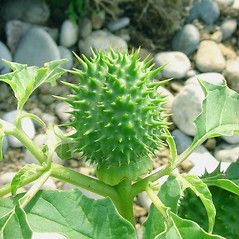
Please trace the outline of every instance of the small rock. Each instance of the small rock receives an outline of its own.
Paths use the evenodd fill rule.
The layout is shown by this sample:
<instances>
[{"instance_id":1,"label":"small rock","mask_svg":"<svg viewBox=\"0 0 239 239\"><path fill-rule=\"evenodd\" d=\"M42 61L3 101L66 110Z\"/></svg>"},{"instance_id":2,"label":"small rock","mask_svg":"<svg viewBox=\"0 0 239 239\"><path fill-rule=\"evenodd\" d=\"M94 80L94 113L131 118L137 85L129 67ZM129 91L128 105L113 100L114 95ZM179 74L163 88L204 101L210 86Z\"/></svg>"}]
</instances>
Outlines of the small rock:
<instances>
[{"instance_id":1,"label":"small rock","mask_svg":"<svg viewBox=\"0 0 239 239\"><path fill-rule=\"evenodd\" d=\"M175 36L173 40L172 45L173 50L180 51L188 55L189 55L194 52L197 48L200 41L200 34L198 30L194 25L190 24L186 24Z\"/></svg>"},{"instance_id":2,"label":"small rock","mask_svg":"<svg viewBox=\"0 0 239 239\"><path fill-rule=\"evenodd\" d=\"M169 78L173 78L180 79L185 77L187 72L191 67L191 65L190 61L186 55L184 53L180 52L163 52L155 55L154 60L156 66L166 65L165 66L161 72L163 76Z\"/></svg>"},{"instance_id":3,"label":"small rock","mask_svg":"<svg viewBox=\"0 0 239 239\"><path fill-rule=\"evenodd\" d=\"M237 56L235 51L230 47L228 46L223 45L225 44L219 44L220 49L225 58L228 59L236 58L236 56Z\"/></svg>"},{"instance_id":4,"label":"small rock","mask_svg":"<svg viewBox=\"0 0 239 239\"><path fill-rule=\"evenodd\" d=\"M87 18L85 18L81 20L80 23L79 30L80 28L79 32L79 35L84 39L92 33L92 25L91 21Z\"/></svg>"},{"instance_id":5,"label":"small rock","mask_svg":"<svg viewBox=\"0 0 239 239\"><path fill-rule=\"evenodd\" d=\"M21 40L19 44L14 57L14 61L21 63L24 63L30 65L42 66L44 63L53 60L60 59L60 54L58 48L56 44L47 32L40 28L32 28L27 32Z\"/></svg>"},{"instance_id":6,"label":"small rock","mask_svg":"<svg viewBox=\"0 0 239 239\"><path fill-rule=\"evenodd\" d=\"M219 161L225 162L229 162L231 163L237 161L239 158L239 144L234 145L222 144L221 144L216 147L215 152L214 154L216 159Z\"/></svg>"},{"instance_id":7,"label":"small rock","mask_svg":"<svg viewBox=\"0 0 239 239\"><path fill-rule=\"evenodd\" d=\"M189 78L197 75L199 73L195 70L189 70L186 75L186 78Z\"/></svg>"},{"instance_id":8,"label":"small rock","mask_svg":"<svg viewBox=\"0 0 239 239\"><path fill-rule=\"evenodd\" d=\"M236 91L239 92L239 57L238 57L234 59L229 59L226 64L226 68L224 72L224 74L228 82L230 87Z\"/></svg>"},{"instance_id":9,"label":"small rock","mask_svg":"<svg viewBox=\"0 0 239 239\"><path fill-rule=\"evenodd\" d=\"M89 198L91 198L96 200L104 198L102 196L87 190L82 188L80 188L76 186L66 182L63 185L63 190L79 189L83 194Z\"/></svg>"},{"instance_id":10,"label":"small rock","mask_svg":"<svg viewBox=\"0 0 239 239\"><path fill-rule=\"evenodd\" d=\"M66 69L71 69L73 65L73 57L71 51L67 49L67 48L63 46L59 46L58 49L59 49L60 57L61 59L66 58L67 60L68 61L61 66Z\"/></svg>"},{"instance_id":11,"label":"small rock","mask_svg":"<svg viewBox=\"0 0 239 239\"><path fill-rule=\"evenodd\" d=\"M46 125L47 125L54 124L52 125L56 124L57 120L55 116L51 114L47 113L43 113L41 116L41 118Z\"/></svg>"},{"instance_id":12,"label":"small rock","mask_svg":"<svg viewBox=\"0 0 239 239\"><path fill-rule=\"evenodd\" d=\"M94 12L91 17L91 20L93 29L94 29L98 30L99 29L103 26L105 19L105 13L104 11L100 11L98 12Z\"/></svg>"},{"instance_id":13,"label":"small rock","mask_svg":"<svg viewBox=\"0 0 239 239\"><path fill-rule=\"evenodd\" d=\"M0 102L4 102L4 100L6 100L9 96L10 98L11 93L9 89L9 87L6 83L2 82L0 82Z\"/></svg>"},{"instance_id":14,"label":"small rock","mask_svg":"<svg viewBox=\"0 0 239 239\"><path fill-rule=\"evenodd\" d=\"M64 122L68 121L70 119L71 115L72 114L67 113L71 111L70 105L68 103L62 102L57 104L56 103L55 111L57 116Z\"/></svg>"},{"instance_id":15,"label":"small rock","mask_svg":"<svg viewBox=\"0 0 239 239\"><path fill-rule=\"evenodd\" d=\"M12 57L10 52L6 46L0 41L0 75L3 74L5 74L11 71L10 67L5 63L1 60L4 59L10 61L12 61Z\"/></svg>"},{"instance_id":16,"label":"small rock","mask_svg":"<svg viewBox=\"0 0 239 239\"><path fill-rule=\"evenodd\" d=\"M232 144L239 144L239 134L235 134L231 136L226 136L222 137L227 143Z\"/></svg>"},{"instance_id":17,"label":"small rock","mask_svg":"<svg viewBox=\"0 0 239 239\"><path fill-rule=\"evenodd\" d=\"M34 138L35 134L35 130L33 122L31 118L26 117L21 120L21 125L24 132L32 139ZM19 140L14 137L10 135L6 136L10 146L14 147L15 148L22 147L23 145ZM17 111L10 111L12 112L5 113L2 117L2 119L8 122L13 124L15 120Z\"/></svg>"},{"instance_id":18,"label":"small rock","mask_svg":"<svg viewBox=\"0 0 239 239\"><path fill-rule=\"evenodd\" d=\"M2 151L3 157L4 155L8 149L8 142L6 138L7 137L4 137L2 145L2 149L0 147L0 151L1 149Z\"/></svg>"},{"instance_id":19,"label":"small rock","mask_svg":"<svg viewBox=\"0 0 239 239\"><path fill-rule=\"evenodd\" d=\"M211 35L211 40L215 41L216 43L220 43L222 41L223 37L223 33L219 30L215 32Z\"/></svg>"},{"instance_id":20,"label":"small rock","mask_svg":"<svg viewBox=\"0 0 239 239\"><path fill-rule=\"evenodd\" d=\"M176 129L172 131L172 135L174 139L176 146L178 154L180 154L184 152L192 143L192 138L185 134L181 131L178 129Z\"/></svg>"},{"instance_id":21,"label":"small rock","mask_svg":"<svg viewBox=\"0 0 239 239\"><path fill-rule=\"evenodd\" d=\"M173 103L172 108L172 117L174 122L180 130L186 134L191 136L195 135L195 128L194 121L201 111L201 105L205 97L205 95L199 83L197 82L196 77L194 77L187 80L183 89L176 96ZM223 83L223 77L221 74L211 73L199 74L198 77L200 80L204 81L204 80L210 83L219 85ZM213 74L216 74L214 78Z\"/></svg>"},{"instance_id":22,"label":"small rock","mask_svg":"<svg viewBox=\"0 0 239 239\"><path fill-rule=\"evenodd\" d=\"M15 175L15 172L9 172L2 174L0 177L0 186L2 186L11 182Z\"/></svg>"},{"instance_id":23,"label":"small rock","mask_svg":"<svg viewBox=\"0 0 239 239\"><path fill-rule=\"evenodd\" d=\"M12 20L15 19L22 20L26 22L38 24L41 24L46 23L50 15L50 11L49 8L45 2L46 1L38 0L7 0L9 1L5 1L0 5L2 5L0 9L1 17L6 21Z\"/></svg>"},{"instance_id":24,"label":"small rock","mask_svg":"<svg viewBox=\"0 0 239 239\"><path fill-rule=\"evenodd\" d=\"M167 96L166 100L166 104L165 105L168 111L171 112L172 106L174 100L174 96L173 95L170 91L165 88L161 86L157 88L157 92L160 94L165 95L163 96Z\"/></svg>"},{"instance_id":25,"label":"small rock","mask_svg":"<svg viewBox=\"0 0 239 239\"><path fill-rule=\"evenodd\" d=\"M44 239L42 238L47 239L67 239L66 237L60 234L56 233L45 233L33 232L32 237L32 239Z\"/></svg>"},{"instance_id":26,"label":"small rock","mask_svg":"<svg viewBox=\"0 0 239 239\"><path fill-rule=\"evenodd\" d=\"M199 19L203 20L206 24L210 26L214 24L217 20L218 19L220 14L220 10L218 6L217 2L216 2L212 0L194 0L193 3L190 14L188 18L188 21L191 22L195 19Z\"/></svg>"},{"instance_id":27,"label":"small rock","mask_svg":"<svg viewBox=\"0 0 239 239\"><path fill-rule=\"evenodd\" d=\"M62 46L69 47L73 46L77 41L78 37L78 28L77 24L76 24L69 20L65 20L62 25L60 35L60 43Z\"/></svg>"},{"instance_id":28,"label":"small rock","mask_svg":"<svg viewBox=\"0 0 239 239\"><path fill-rule=\"evenodd\" d=\"M194 165L193 164L190 160L187 159L183 161L180 165L182 169L184 172L188 172L192 169Z\"/></svg>"},{"instance_id":29,"label":"small rock","mask_svg":"<svg viewBox=\"0 0 239 239\"><path fill-rule=\"evenodd\" d=\"M105 51L111 48L115 51L119 51L119 50L123 51L127 50L127 45L126 41L125 41L119 37L112 34L108 32L99 30L100 31L95 31L90 34L85 40L81 41L79 41L79 48L81 52L88 56L92 55L91 54L91 48L94 50L100 50Z\"/></svg>"},{"instance_id":30,"label":"small rock","mask_svg":"<svg viewBox=\"0 0 239 239\"><path fill-rule=\"evenodd\" d=\"M119 30L129 25L130 21L131 20L127 17L123 17L123 18L118 19L115 21L111 21L107 26L108 29L112 32L118 31Z\"/></svg>"},{"instance_id":31,"label":"small rock","mask_svg":"<svg viewBox=\"0 0 239 239\"><path fill-rule=\"evenodd\" d=\"M234 0L216 0L217 3L221 6L223 7L221 8L226 7L227 7L233 4Z\"/></svg>"},{"instance_id":32,"label":"small rock","mask_svg":"<svg viewBox=\"0 0 239 239\"><path fill-rule=\"evenodd\" d=\"M142 192L140 193L139 193L137 197L137 201L139 204L139 205L148 210L149 210L150 206L152 202L150 198L148 196L146 192Z\"/></svg>"},{"instance_id":33,"label":"small rock","mask_svg":"<svg viewBox=\"0 0 239 239\"><path fill-rule=\"evenodd\" d=\"M50 28L45 26L40 26L24 22L17 20L12 20L7 22L6 27L7 44L13 53L14 53L21 39L25 34L28 30L34 27L38 27L44 30L55 40L57 40L58 36L58 29L54 28Z\"/></svg>"},{"instance_id":34,"label":"small rock","mask_svg":"<svg viewBox=\"0 0 239 239\"><path fill-rule=\"evenodd\" d=\"M237 20L235 19L228 19L224 21L223 22L220 28L223 34L223 38L224 40L230 38L235 31L236 31L237 27Z\"/></svg>"},{"instance_id":35,"label":"small rock","mask_svg":"<svg viewBox=\"0 0 239 239\"><path fill-rule=\"evenodd\" d=\"M39 95L39 98L42 103L46 105L51 105L55 100L53 96L51 95ZM52 115L51 119L53 117Z\"/></svg>"},{"instance_id":36,"label":"small rock","mask_svg":"<svg viewBox=\"0 0 239 239\"><path fill-rule=\"evenodd\" d=\"M144 208L137 205L134 205L134 212L136 217L141 217L146 215L147 214L147 210Z\"/></svg>"},{"instance_id":37,"label":"small rock","mask_svg":"<svg viewBox=\"0 0 239 239\"><path fill-rule=\"evenodd\" d=\"M221 51L219 47L214 41L205 40L200 43L199 48L196 55L196 65L198 69L202 72L222 72L226 65L226 63Z\"/></svg>"},{"instance_id":38,"label":"small rock","mask_svg":"<svg viewBox=\"0 0 239 239\"><path fill-rule=\"evenodd\" d=\"M211 173L217 168L219 163L208 151L203 145L199 146L197 150L192 153L192 154L188 156L188 160L190 160L194 166L193 167L189 172L189 174L200 176L204 175L206 172Z\"/></svg>"},{"instance_id":39,"label":"small rock","mask_svg":"<svg viewBox=\"0 0 239 239\"><path fill-rule=\"evenodd\" d=\"M211 138L207 139L207 140L204 145L209 151L211 151L215 149L217 143L215 138Z\"/></svg>"},{"instance_id":40,"label":"small rock","mask_svg":"<svg viewBox=\"0 0 239 239\"><path fill-rule=\"evenodd\" d=\"M225 80L224 76L222 74L218 73L211 72L209 73L204 73L198 74L195 76L189 78L185 83L185 85L191 84L195 84L199 85L198 79L204 81L205 81L212 84L219 84L217 85L223 84L223 83Z\"/></svg>"}]
</instances>

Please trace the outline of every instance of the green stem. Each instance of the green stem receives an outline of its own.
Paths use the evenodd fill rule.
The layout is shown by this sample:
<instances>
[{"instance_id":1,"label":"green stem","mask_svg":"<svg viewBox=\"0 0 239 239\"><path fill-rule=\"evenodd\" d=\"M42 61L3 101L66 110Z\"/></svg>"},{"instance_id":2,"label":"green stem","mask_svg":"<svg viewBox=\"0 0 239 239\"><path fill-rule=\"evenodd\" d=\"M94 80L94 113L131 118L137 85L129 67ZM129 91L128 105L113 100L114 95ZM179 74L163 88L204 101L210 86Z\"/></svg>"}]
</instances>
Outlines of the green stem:
<instances>
[{"instance_id":1,"label":"green stem","mask_svg":"<svg viewBox=\"0 0 239 239\"><path fill-rule=\"evenodd\" d=\"M41 176L37 181L29 190L19 201L22 207L24 208L36 194L41 188L42 186L47 180L50 176L51 172L49 169L48 171L44 172Z\"/></svg>"},{"instance_id":2,"label":"green stem","mask_svg":"<svg viewBox=\"0 0 239 239\"><path fill-rule=\"evenodd\" d=\"M164 168L151 174L148 176L138 181L132 185L132 195L135 196L139 193L145 191L148 186L149 182L154 182L163 176L168 175L170 174L173 169L171 165L169 164Z\"/></svg>"},{"instance_id":3,"label":"green stem","mask_svg":"<svg viewBox=\"0 0 239 239\"><path fill-rule=\"evenodd\" d=\"M70 169L55 163L53 163L51 167L52 167L52 171L51 176L60 179L77 186L88 190L92 192L96 193L105 197L109 197L114 201L117 196L118 196L117 192L114 187L111 186L99 180L92 177L87 176L78 172L74 171Z\"/></svg>"},{"instance_id":4,"label":"green stem","mask_svg":"<svg viewBox=\"0 0 239 239\"><path fill-rule=\"evenodd\" d=\"M28 136L24 131L18 128L14 127L13 129L4 131L6 135L11 135L17 138L32 154L41 164L45 162L46 161L46 157L42 151L39 148Z\"/></svg>"},{"instance_id":5,"label":"green stem","mask_svg":"<svg viewBox=\"0 0 239 239\"><path fill-rule=\"evenodd\" d=\"M131 182L128 180L124 180L119 184L115 186L115 188L118 194L118 195L115 199L117 200L113 200L114 204L121 215L126 219L134 226L135 226L135 221L133 211L133 201L134 197L131 192L132 188Z\"/></svg>"}]
</instances>

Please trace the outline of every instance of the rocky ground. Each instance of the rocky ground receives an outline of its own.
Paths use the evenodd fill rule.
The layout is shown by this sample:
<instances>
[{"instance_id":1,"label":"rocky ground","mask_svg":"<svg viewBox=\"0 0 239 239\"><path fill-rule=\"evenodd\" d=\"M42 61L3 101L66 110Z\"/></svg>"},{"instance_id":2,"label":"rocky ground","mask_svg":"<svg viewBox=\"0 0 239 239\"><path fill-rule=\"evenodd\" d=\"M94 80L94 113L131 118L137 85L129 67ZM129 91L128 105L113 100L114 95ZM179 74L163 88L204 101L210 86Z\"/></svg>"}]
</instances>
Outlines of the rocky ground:
<instances>
[{"instance_id":1,"label":"rocky ground","mask_svg":"<svg viewBox=\"0 0 239 239\"><path fill-rule=\"evenodd\" d=\"M159 76L158 80L174 77L173 81L164 87L158 89L159 94L168 94L168 110L172 115L172 123L171 130L177 145L178 153L182 153L192 142L195 132L194 119L199 114L204 95L196 79L196 78L216 84L222 84L225 79L229 86L239 93L239 29L238 25L239 13L239 0L195 0L185 9L188 15L181 19L180 27L162 47L158 45L160 33L152 35L152 39L143 31L144 26L135 26L132 11L132 4L129 9L125 4L125 10L118 18L113 20L102 9L98 14L81 18L78 23L74 23L65 17L56 27L48 24L53 9L41 0L27 1L10 0L1 2L0 11L0 58L33 65L41 66L44 62L67 57L68 61L64 66L67 70L76 65L72 55L72 51L90 56L90 48L107 50L111 47L115 50L123 50L141 47L140 54L142 58L150 53L156 66L167 64ZM222 171L239 158L239 134L234 136L211 139L201 146L183 163L179 169L200 176L206 171L211 172L221 163ZM40 116L47 123L63 123L69 120L70 115L66 113L69 109L68 105L55 99L50 95L65 95L69 93L67 88L60 84L53 88L48 85L44 85L37 90L26 105L25 110ZM3 144L4 159L0 164L0 185L10 182L15 172L25 164L35 162L35 160L29 152L23 148L20 142L13 138L6 137ZM16 104L13 94L8 86L0 83L0 117L10 122L14 120ZM39 125L33 123L31 119L26 118L22 123L27 134L41 147L44 142L44 133ZM137 199L135 206L138 223L142 223L145 218L150 203L143 193ZM85 163L74 159L63 163L55 154L54 160L86 174L94 175L94 169ZM46 183L45 188L72 188L72 186L51 179ZM155 163L155 168L161 166L167 162L168 150L166 149L157 156ZM0 74L8 73L10 69L0 60ZM75 81L70 75L64 75L64 79ZM140 31L139 38L135 40L135 33ZM152 26L154 30L158 23L154 21ZM154 7L148 4L146 11ZM94 193L88 196L95 197ZM28 4L28 9L24 6Z\"/></svg>"}]
</instances>

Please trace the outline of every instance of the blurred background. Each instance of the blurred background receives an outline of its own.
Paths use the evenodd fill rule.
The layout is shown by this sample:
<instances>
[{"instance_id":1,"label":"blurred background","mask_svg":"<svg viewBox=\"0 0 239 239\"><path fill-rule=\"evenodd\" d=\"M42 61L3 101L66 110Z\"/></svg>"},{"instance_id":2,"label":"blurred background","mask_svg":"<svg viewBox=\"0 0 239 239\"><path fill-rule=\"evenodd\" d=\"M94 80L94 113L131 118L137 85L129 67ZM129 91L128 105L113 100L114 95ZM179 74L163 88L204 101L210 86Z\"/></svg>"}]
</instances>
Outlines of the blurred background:
<instances>
[{"instance_id":1,"label":"blurred background","mask_svg":"<svg viewBox=\"0 0 239 239\"><path fill-rule=\"evenodd\" d=\"M163 87L158 88L158 93L168 95L167 110L173 116L169 119L173 122L170 129L175 139L179 154L191 144L195 131L193 121L200 111L204 95L198 83L196 78L216 84L223 84L224 79L232 89L239 93L239 0L89 0L0 0L0 75L10 72L9 67L1 61L1 58L31 65L41 66L48 61L63 58L68 58L63 68L70 69L78 66L71 51L90 57L90 48L105 50L110 48L121 51L140 48L140 56L143 60L149 53L156 66L167 64L161 74L154 80L160 80L173 77L175 79ZM202 175L206 170L210 172L214 170L221 161L222 171L239 158L239 135L228 137L210 139L190 156L177 170ZM47 123L57 124L67 122L70 117L68 105L55 99L51 95L66 95L70 92L66 87L59 83L55 88L45 84L35 92L26 105L26 110L39 116ZM33 156L23 148L20 142L8 136L4 141L3 149L5 157L4 161L0 162L0 185L10 182L16 171L26 163L36 162ZM0 117L10 122L14 121L16 105L16 101L9 87L5 83L0 83ZM41 147L45 141L44 131L30 119L26 118L22 123L27 134ZM54 160L70 167L85 174L94 175L94 168L82 162L74 159L64 162L55 155ZM143 194L138 197L135 207L139 225L144 221L150 201ZM154 163L155 168L164 165L168 158L168 150L165 149L157 155ZM68 189L72 186L50 179L44 187ZM64 80L76 82L75 77L65 74Z\"/></svg>"}]
</instances>

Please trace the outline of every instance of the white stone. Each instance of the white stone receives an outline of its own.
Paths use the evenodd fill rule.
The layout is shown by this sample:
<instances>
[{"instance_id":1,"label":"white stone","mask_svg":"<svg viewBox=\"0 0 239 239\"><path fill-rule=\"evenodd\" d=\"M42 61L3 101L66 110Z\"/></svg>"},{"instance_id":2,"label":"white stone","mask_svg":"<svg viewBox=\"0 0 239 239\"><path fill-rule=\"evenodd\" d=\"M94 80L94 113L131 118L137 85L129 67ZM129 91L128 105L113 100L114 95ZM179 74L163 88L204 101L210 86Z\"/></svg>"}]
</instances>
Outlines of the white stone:
<instances>
[{"instance_id":1,"label":"white stone","mask_svg":"<svg viewBox=\"0 0 239 239\"><path fill-rule=\"evenodd\" d=\"M232 144L239 144L239 134L235 134L231 136L226 136L222 137L227 143Z\"/></svg>"},{"instance_id":2,"label":"white stone","mask_svg":"<svg viewBox=\"0 0 239 239\"><path fill-rule=\"evenodd\" d=\"M189 58L184 53L176 51L171 51L173 52L164 52L156 54L154 58L155 65L158 66L165 65L165 66L161 72L161 74L165 77L170 78L174 78L179 79L184 78L191 67L191 64Z\"/></svg>"},{"instance_id":3,"label":"white stone","mask_svg":"<svg viewBox=\"0 0 239 239\"><path fill-rule=\"evenodd\" d=\"M232 89L237 90L235 91L239 92L239 57L238 57L234 59L229 59L227 62L225 72L224 70L224 74L228 82Z\"/></svg>"},{"instance_id":4,"label":"white stone","mask_svg":"<svg viewBox=\"0 0 239 239\"><path fill-rule=\"evenodd\" d=\"M11 182L15 175L15 172L9 172L2 174L0 177L0 186L2 186Z\"/></svg>"},{"instance_id":5,"label":"white stone","mask_svg":"<svg viewBox=\"0 0 239 239\"><path fill-rule=\"evenodd\" d=\"M31 118L26 117L21 120L21 125L23 130L31 139L34 138L35 134L35 128L32 120L31 119ZM2 117L2 119L10 123L14 124L14 123L16 116L17 111L10 111L12 112L5 113ZM15 148L22 147L23 145L19 140L14 137L10 135L8 135L7 138L10 146L14 147Z\"/></svg>"},{"instance_id":6,"label":"white stone","mask_svg":"<svg viewBox=\"0 0 239 239\"><path fill-rule=\"evenodd\" d=\"M196 60L195 58L197 68L202 72L222 72L226 65L226 62L222 53L219 47L214 41L204 40L199 45L199 47L196 56Z\"/></svg>"},{"instance_id":7,"label":"white stone","mask_svg":"<svg viewBox=\"0 0 239 239\"><path fill-rule=\"evenodd\" d=\"M60 45L67 47L71 47L72 46L77 42L78 38L78 29L79 31L77 24L76 24L69 20L65 20L62 25L60 35Z\"/></svg>"},{"instance_id":8,"label":"white stone","mask_svg":"<svg viewBox=\"0 0 239 239\"><path fill-rule=\"evenodd\" d=\"M227 162L231 163L237 161L239 158L239 144L231 145L225 144L221 144L216 147L214 155L218 161Z\"/></svg>"},{"instance_id":9,"label":"white stone","mask_svg":"<svg viewBox=\"0 0 239 239\"><path fill-rule=\"evenodd\" d=\"M86 55L89 56L91 55L91 48L94 50L99 50L106 51L110 49L111 48L115 51L123 51L127 50L128 46L127 47L127 42L121 38L110 33L106 31L99 30L93 32L84 40L79 41L79 50Z\"/></svg>"},{"instance_id":10,"label":"white stone","mask_svg":"<svg viewBox=\"0 0 239 239\"><path fill-rule=\"evenodd\" d=\"M192 154L188 156L188 160L190 160L193 164L194 165L192 169L189 172L189 174L200 176L204 175L206 172L211 173L218 167L219 163L208 151L203 145L199 146L197 150L192 153Z\"/></svg>"},{"instance_id":11,"label":"white stone","mask_svg":"<svg viewBox=\"0 0 239 239\"><path fill-rule=\"evenodd\" d=\"M69 104L65 102L61 102L61 103L56 104L55 111L57 116L64 122L68 121L70 119L71 115L72 114L67 113L71 111L70 105Z\"/></svg>"},{"instance_id":12,"label":"white stone","mask_svg":"<svg viewBox=\"0 0 239 239\"><path fill-rule=\"evenodd\" d=\"M166 100L166 104L165 105L169 112L171 112L172 106L174 100L174 96L173 95L170 91L165 88L161 86L157 88L157 91L158 93L164 95L162 96L167 96Z\"/></svg>"}]
</instances>

